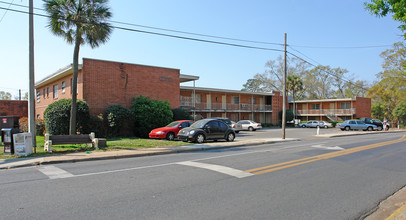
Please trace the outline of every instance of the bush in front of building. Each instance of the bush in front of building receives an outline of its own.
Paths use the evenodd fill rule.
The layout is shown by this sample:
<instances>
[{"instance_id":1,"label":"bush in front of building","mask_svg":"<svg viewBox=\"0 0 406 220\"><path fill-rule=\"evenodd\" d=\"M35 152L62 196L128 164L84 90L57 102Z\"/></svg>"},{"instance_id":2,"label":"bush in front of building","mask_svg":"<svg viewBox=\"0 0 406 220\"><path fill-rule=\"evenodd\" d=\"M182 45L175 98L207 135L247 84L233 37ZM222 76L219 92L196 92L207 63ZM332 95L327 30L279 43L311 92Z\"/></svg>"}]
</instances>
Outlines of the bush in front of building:
<instances>
[{"instance_id":1,"label":"bush in front of building","mask_svg":"<svg viewBox=\"0 0 406 220\"><path fill-rule=\"evenodd\" d=\"M141 96L133 99L132 107L132 111L134 115L135 123L135 127L134 131L136 136L146 138L144 137L148 137L149 132L153 129L164 126L168 124L173 121L173 114L169 104L167 101L150 100L149 97Z\"/></svg>"},{"instance_id":2,"label":"bush in front of building","mask_svg":"<svg viewBox=\"0 0 406 220\"><path fill-rule=\"evenodd\" d=\"M180 108L174 108L176 109L172 109L173 117L173 121L182 120L193 120L193 117L190 115L189 114L187 110Z\"/></svg>"},{"instance_id":3,"label":"bush in front of building","mask_svg":"<svg viewBox=\"0 0 406 220\"><path fill-rule=\"evenodd\" d=\"M286 119L286 123L293 120L294 119L294 115L292 110L288 109L287 108L285 117ZM283 111L280 111L279 113L279 117L281 120L282 121L282 115ZM283 123L281 122L280 122L281 125Z\"/></svg>"},{"instance_id":4,"label":"bush in front of building","mask_svg":"<svg viewBox=\"0 0 406 220\"><path fill-rule=\"evenodd\" d=\"M105 116L107 125L108 133L107 131L108 136L113 137L129 137L134 136L134 116L131 110L128 109L120 105L109 106L105 111Z\"/></svg>"},{"instance_id":5,"label":"bush in front of building","mask_svg":"<svg viewBox=\"0 0 406 220\"><path fill-rule=\"evenodd\" d=\"M71 104L71 99L62 99L53 103L48 106L44 113L44 117L46 129L51 135L65 135L69 134L69 127ZM83 134L85 133L89 133L89 121L90 117L88 104L82 100L77 100L77 116L76 131Z\"/></svg>"},{"instance_id":6,"label":"bush in front of building","mask_svg":"<svg viewBox=\"0 0 406 220\"><path fill-rule=\"evenodd\" d=\"M102 138L106 137L107 131L107 127L105 123L103 118L103 114L100 114L96 116L94 115L90 115L89 124L88 124L91 132L94 132L96 137L98 138Z\"/></svg>"},{"instance_id":7,"label":"bush in front of building","mask_svg":"<svg viewBox=\"0 0 406 220\"><path fill-rule=\"evenodd\" d=\"M36 119L36 135L43 136L44 136L46 128L45 127L45 121L42 119ZM29 132L29 122L28 117L23 117L19 119L19 127L22 132L27 133Z\"/></svg>"}]
</instances>

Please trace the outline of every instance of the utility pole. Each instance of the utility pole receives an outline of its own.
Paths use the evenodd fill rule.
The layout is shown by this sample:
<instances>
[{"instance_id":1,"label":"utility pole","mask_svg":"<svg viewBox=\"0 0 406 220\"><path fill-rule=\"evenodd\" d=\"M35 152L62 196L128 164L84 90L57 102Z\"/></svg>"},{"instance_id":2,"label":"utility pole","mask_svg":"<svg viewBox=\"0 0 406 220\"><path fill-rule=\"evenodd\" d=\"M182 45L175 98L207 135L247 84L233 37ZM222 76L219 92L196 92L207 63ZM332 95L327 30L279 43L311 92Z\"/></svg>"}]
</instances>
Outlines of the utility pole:
<instances>
[{"instance_id":1,"label":"utility pole","mask_svg":"<svg viewBox=\"0 0 406 220\"><path fill-rule=\"evenodd\" d=\"M284 37L284 67L283 86L283 101L282 116L282 139L285 139L286 137L285 131L286 127L286 86L287 68L287 49L286 51L287 45L287 35L285 32Z\"/></svg>"},{"instance_id":2,"label":"utility pole","mask_svg":"<svg viewBox=\"0 0 406 220\"><path fill-rule=\"evenodd\" d=\"M33 0L29 0L29 132L31 133L33 148L34 146L34 153L36 153L36 134L35 113L35 102L34 73L34 38L33 5Z\"/></svg>"}]
</instances>

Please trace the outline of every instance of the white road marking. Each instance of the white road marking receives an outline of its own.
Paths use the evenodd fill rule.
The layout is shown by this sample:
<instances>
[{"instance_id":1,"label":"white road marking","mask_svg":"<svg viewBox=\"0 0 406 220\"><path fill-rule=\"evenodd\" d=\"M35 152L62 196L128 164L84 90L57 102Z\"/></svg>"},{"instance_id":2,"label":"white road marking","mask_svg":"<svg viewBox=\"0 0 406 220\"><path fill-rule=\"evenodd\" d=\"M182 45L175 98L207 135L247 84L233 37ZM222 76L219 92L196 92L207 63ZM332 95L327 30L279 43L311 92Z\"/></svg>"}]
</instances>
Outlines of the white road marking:
<instances>
[{"instance_id":1,"label":"white road marking","mask_svg":"<svg viewBox=\"0 0 406 220\"><path fill-rule=\"evenodd\" d=\"M65 178L74 177L74 175L66 171L61 169L54 166L42 166L38 168L36 168L44 174L48 176L51 179L56 179Z\"/></svg>"},{"instance_id":2,"label":"white road marking","mask_svg":"<svg viewBox=\"0 0 406 220\"><path fill-rule=\"evenodd\" d=\"M344 148L338 146L332 147L321 145L313 145L310 147L316 148L330 150L344 150Z\"/></svg>"},{"instance_id":3,"label":"white road marking","mask_svg":"<svg viewBox=\"0 0 406 220\"><path fill-rule=\"evenodd\" d=\"M189 166L196 167L206 169L207 169L225 174L239 178L242 178L254 175L255 174L245 172L243 171L228 167L218 165L203 163L188 161L184 161L186 162L180 162L176 164Z\"/></svg>"}]
</instances>

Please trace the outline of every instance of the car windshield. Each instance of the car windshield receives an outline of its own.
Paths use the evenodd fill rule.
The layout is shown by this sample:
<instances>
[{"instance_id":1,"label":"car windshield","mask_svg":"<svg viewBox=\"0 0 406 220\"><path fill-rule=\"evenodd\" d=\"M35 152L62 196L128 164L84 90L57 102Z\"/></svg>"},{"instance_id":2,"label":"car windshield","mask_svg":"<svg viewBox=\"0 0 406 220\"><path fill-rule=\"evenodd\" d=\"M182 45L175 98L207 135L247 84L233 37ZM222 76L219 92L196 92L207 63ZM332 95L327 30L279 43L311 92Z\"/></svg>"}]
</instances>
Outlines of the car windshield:
<instances>
[{"instance_id":1,"label":"car windshield","mask_svg":"<svg viewBox=\"0 0 406 220\"><path fill-rule=\"evenodd\" d=\"M190 127L197 128L203 128L203 127L207 122L207 120L200 120L196 122L191 125Z\"/></svg>"},{"instance_id":2,"label":"car windshield","mask_svg":"<svg viewBox=\"0 0 406 220\"><path fill-rule=\"evenodd\" d=\"M172 122L165 127L176 127L181 123L179 122Z\"/></svg>"},{"instance_id":3,"label":"car windshield","mask_svg":"<svg viewBox=\"0 0 406 220\"><path fill-rule=\"evenodd\" d=\"M378 123L383 123L381 121L377 119L373 119L372 121Z\"/></svg>"}]
</instances>

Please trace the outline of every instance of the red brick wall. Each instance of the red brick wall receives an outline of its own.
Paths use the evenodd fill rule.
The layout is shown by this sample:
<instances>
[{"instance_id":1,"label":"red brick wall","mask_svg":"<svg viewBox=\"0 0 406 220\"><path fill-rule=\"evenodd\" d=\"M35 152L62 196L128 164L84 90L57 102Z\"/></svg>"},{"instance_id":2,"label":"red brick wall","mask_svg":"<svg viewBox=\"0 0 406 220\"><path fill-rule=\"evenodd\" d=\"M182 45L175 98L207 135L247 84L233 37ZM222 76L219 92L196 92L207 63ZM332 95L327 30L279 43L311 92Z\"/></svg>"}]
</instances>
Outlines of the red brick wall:
<instances>
[{"instance_id":1,"label":"red brick wall","mask_svg":"<svg viewBox=\"0 0 406 220\"><path fill-rule=\"evenodd\" d=\"M180 102L179 99L180 94L179 81L180 70L176 69L131 64L89 59L83 59L84 85L83 95L84 99L89 105L91 115L96 115L104 112L107 107L119 104L130 109L132 103L132 99L141 95L146 96L154 100L168 101L172 108L179 107Z\"/></svg>"},{"instance_id":2,"label":"red brick wall","mask_svg":"<svg viewBox=\"0 0 406 220\"><path fill-rule=\"evenodd\" d=\"M370 98L356 97L356 100L354 104L356 109L356 116L354 117L359 118L364 117L371 118L371 100Z\"/></svg>"},{"instance_id":3,"label":"red brick wall","mask_svg":"<svg viewBox=\"0 0 406 220\"><path fill-rule=\"evenodd\" d=\"M13 116L28 117L28 101L10 100L0 100L0 116Z\"/></svg>"},{"instance_id":4,"label":"red brick wall","mask_svg":"<svg viewBox=\"0 0 406 220\"><path fill-rule=\"evenodd\" d=\"M40 87L36 88L36 92L40 91L40 99L38 103L36 99L35 107L36 106L35 112L36 110L36 115L39 115L41 119L44 119L43 114L48 105L56 101L63 99L68 99L72 98L71 89L72 88L71 81L73 75L71 74L55 81L49 83ZM83 77L82 70L79 70L78 77L78 88L77 99L82 99L83 101ZM54 94L53 87L54 85L58 85L58 97L54 99ZM65 92L62 91L62 82L65 82Z\"/></svg>"},{"instance_id":5,"label":"red brick wall","mask_svg":"<svg viewBox=\"0 0 406 220\"><path fill-rule=\"evenodd\" d=\"M272 98L272 116L271 123L276 124L282 119L279 116L279 112L282 111L283 107L283 102L282 104L283 98L279 92L272 92L275 94ZM286 105L288 109L288 104L286 104Z\"/></svg>"}]
</instances>

